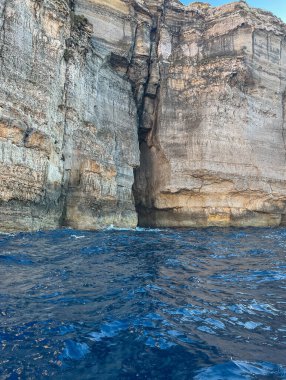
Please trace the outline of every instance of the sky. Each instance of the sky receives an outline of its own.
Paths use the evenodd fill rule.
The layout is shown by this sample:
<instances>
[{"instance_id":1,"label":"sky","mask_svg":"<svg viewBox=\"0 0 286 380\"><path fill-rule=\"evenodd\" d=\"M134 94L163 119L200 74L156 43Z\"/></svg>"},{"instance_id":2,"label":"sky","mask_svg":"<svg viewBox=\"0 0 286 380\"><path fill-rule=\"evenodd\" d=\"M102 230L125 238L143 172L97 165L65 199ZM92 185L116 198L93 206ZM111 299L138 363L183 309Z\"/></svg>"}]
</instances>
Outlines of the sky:
<instances>
[{"instance_id":1,"label":"sky","mask_svg":"<svg viewBox=\"0 0 286 380\"><path fill-rule=\"evenodd\" d=\"M284 0L247 0L247 3L252 6L257 8L261 8L270 11L279 17L285 22L286 22L286 1ZM216 6L228 3L235 1L236 0L199 0L203 2L210 3L212 6ZM184 4L188 4L192 2L195 2L195 0L189 1L191 0L181 0Z\"/></svg>"}]
</instances>

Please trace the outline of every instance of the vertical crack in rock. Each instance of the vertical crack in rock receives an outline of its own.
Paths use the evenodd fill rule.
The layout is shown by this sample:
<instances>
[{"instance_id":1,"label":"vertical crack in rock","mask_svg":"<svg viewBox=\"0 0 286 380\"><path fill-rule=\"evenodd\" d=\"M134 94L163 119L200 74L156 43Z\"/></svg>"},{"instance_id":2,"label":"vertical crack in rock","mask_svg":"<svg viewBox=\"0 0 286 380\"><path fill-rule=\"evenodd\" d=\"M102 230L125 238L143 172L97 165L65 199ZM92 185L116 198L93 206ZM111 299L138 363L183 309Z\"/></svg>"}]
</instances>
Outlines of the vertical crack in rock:
<instances>
[{"instance_id":1,"label":"vertical crack in rock","mask_svg":"<svg viewBox=\"0 0 286 380\"><path fill-rule=\"evenodd\" d=\"M168 1L165 0L156 7L156 12L152 7L152 3L150 4L149 39L149 51L146 60L147 65L146 76L144 80L142 97L139 103L137 103L138 111L138 135L140 150L140 167L134 170L135 182L133 188L133 192L140 223L142 212L144 213L145 207L153 207L153 193L155 189L153 181L151 177L156 175L153 168L154 153L158 157L158 163L163 171L165 158L156 135L158 119L158 111L160 100L160 92L161 72L158 51L162 26L164 23L165 14ZM157 181L160 181L161 174L158 175Z\"/></svg>"},{"instance_id":2,"label":"vertical crack in rock","mask_svg":"<svg viewBox=\"0 0 286 380\"><path fill-rule=\"evenodd\" d=\"M137 37L138 26L137 21L134 28L134 32L132 34L132 39L130 51L129 56L128 65L126 71L126 75L129 81L130 79L131 81L130 74L130 68L132 67L133 59L135 52L136 43ZM134 96L136 102L137 102L137 98L135 93L133 92L135 91L134 87L134 83L132 83L133 96Z\"/></svg>"},{"instance_id":3,"label":"vertical crack in rock","mask_svg":"<svg viewBox=\"0 0 286 380\"><path fill-rule=\"evenodd\" d=\"M164 0L157 14L153 15L151 28L150 35L150 48L148 60L148 74L146 80L144 84L144 88L143 101L141 107L139 107L139 142L146 141L148 140L148 135L152 135L156 126L155 119L152 124L146 126L144 119L144 111L149 111L146 108L146 104L147 98L151 100L155 105L154 109L156 110L158 106L159 93L160 89L160 72L158 52L158 47L160 38L161 28L161 24L163 26L166 9L166 5L168 2L168 0ZM159 77L155 81L155 88L149 90L149 86L152 87L151 81L155 70L159 73ZM156 117L157 113L155 110L153 113Z\"/></svg>"},{"instance_id":4,"label":"vertical crack in rock","mask_svg":"<svg viewBox=\"0 0 286 380\"><path fill-rule=\"evenodd\" d=\"M279 225L284 208L286 193L281 190L281 183L285 183L285 143L283 130L283 151L280 140L276 136L278 149L273 149L273 137L280 126L281 104L275 100L279 91L281 51L278 48L285 33L285 25L268 13L252 9L243 3L228 4L216 10L204 4L196 3L184 8L177 4L165 2L163 10L168 14L159 26L161 36L159 65L160 69L160 87L151 106L148 91L151 74L151 64L149 68L147 80L144 87L144 100L140 114L139 137L141 152L141 166L135 172L134 192L141 226L164 226L257 225ZM150 122L148 107L154 110L154 119ZM272 189L272 197L268 195L270 181ZM262 19L266 28L260 28ZM282 74L285 79L285 67ZM265 99L266 92L270 98Z\"/></svg>"},{"instance_id":5,"label":"vertical crack in rock","mask_svg":"<svg viewBox=\"0 0 286 380\"><path fill-rule=\"evenodd\" d=\"M66 61L65 76L63 92L63 98L64 120L62 146L61 150L62 152L61 160L63 161L63 171L61 189L61 199L60 203L62 208L62 213L60 219L60 225L65 225L67 202L67 196L69 184L69 171L66 167L65 161L66 159L66 154L65 150L67 145L67 122L68 103L67 99L68 89L68 85L69 81L68 77L69 63Z\"/></svg>"},{"instance_id":6,"label":"vertical crack in rock","mask_svg":"<svg viewBox=\"0 0 286 380\"><path fill-rule=\"evenodd\" d=\"M217 8L197 2L185 7L177 0L118 0L114 1L58 0L13 1L5 0L1 2L0 47L1 70L0 103L0 229L12 230L54 228L60 223L76 228L94 229L113 224L120 227L135 226L137 222L132 189L141 224L151 226L259 226L278 225L285 214L286 191L285 164L286 155L285 90L281 101L281 93L286 87L285 43L286 27L279 19L266 12L248 7L244 2L236 2ZM139 146L141 153L139 168Z\"/></svg>"}]
</instances>

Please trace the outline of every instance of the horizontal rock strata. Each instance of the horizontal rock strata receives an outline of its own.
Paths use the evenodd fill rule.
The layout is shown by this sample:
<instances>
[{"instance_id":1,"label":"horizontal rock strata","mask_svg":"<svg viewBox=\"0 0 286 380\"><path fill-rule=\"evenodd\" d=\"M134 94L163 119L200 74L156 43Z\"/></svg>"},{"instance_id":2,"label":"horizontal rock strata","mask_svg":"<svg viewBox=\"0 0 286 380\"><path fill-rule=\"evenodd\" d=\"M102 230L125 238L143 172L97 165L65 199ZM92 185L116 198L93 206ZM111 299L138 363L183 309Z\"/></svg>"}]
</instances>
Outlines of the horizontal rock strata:
<instances>
[{"instance_id":1,"label":"horizontal rock strata","mask_svg":"<svg viewBox=\"0 0 286 380\"><path fill-rule=\"evenodd\" d=\"M168 226L258 226L279 225L285 222L286 202L285 128L286 53L285 24L267 12L251 8L243 1L215 8L197 2L186 7L169 4L162 14L155 55L156 68L151 73L146 94L145 106L141 122L141 166L136 172L136 199L141 225ZM156 94L147 92L155 81L159 84Z\"/></svg>"},{"instance_id":2,"label":"horizontal rock strata","mask_svg":"<svg viewBox=\"0 0 286 380\"><path fill-rule=\"evenodd\" d=\"M3 0L0 4L0 231L7 231L55 228L63 225L84 229L95 229L107 226L133 227L137 225L136 205L140 224L146 226L172 226L278 225L286 223L286 121L286 25L267 12L251 8L243 1L215 8L202 3L194 3L187 7L176 0Z\"/></svg>"},{"instance_id":3,"label":"horizontal rock strata","mask_svg":"<svg viewBox=\"0 0 286 380\"><path fill-rule=\"evenodd\" d=\"M114 8L95 1L73 2L62 0L7 0L0 4L1 25L0 52L1 60L0 89L0 230L35 230L41 228L55 228L63 224L76 228L99 228L112 224L120 226L137 226L137 219L132 192L132 186L134 181L133 168L139 164L139 149L137 139L137 111L130 82L114 70L110 61L111 52L129 51L132 41L131 35L123 39L122 50L106 31L107 41L92 31L107 17L110 26L118 24L122 30L127 18L125 5L121 13L121 1L115 2Z\"/></svg>"}]
</instances>

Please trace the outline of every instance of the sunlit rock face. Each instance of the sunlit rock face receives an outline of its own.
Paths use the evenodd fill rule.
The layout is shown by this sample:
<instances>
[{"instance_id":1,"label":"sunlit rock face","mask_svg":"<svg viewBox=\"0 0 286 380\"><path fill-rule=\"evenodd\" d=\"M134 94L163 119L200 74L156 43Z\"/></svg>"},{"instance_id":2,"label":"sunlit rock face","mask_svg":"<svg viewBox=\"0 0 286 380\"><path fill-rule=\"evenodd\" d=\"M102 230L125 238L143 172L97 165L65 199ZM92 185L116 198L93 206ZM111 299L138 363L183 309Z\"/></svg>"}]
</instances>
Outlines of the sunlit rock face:
<instances>
[{"instance_id":1,"label":"sunlit rock face","mask_svg":"<svg viewBox=\"0 0 286 380\"><path fill-rule=\"evenodd\" d=\"M286 181L285 147L286 31L285 25L270 14L248 7L246 3L240 2L216 8L197 3L187 7L167 6L162 14L157 39L155 60L157 68L153 77L151 72L149 84L157 79L158 86L156 94L146 94L145 106L141 126L142 135L140 143L141 155L141 166L136 172L135 192L140 224L159 226L257 226L278 225L285 222Z\"/></svg>"},{"instance_id":2,"label":"sunlit rock face","mask_svg":"<svg viewBox=\"0 0 286 380\"><path fill-rule=\"evenodd\" d=\"M101 228L112 224L119 227L133 227L137 225L136 205L140 224L151 226L265 225L278 225L284 221L286 194L285 150L286 66L285 25L272 15L249 7L243 2L213 8L199 2L186 7L175 0L3 0L0 4L0 231L51 229L63 225L84 229Z\"/></svg>"},{"instance_id":3,"label":"sunlit rock face","mask_svg":"<svg viewBox=\"0 0 286 380\"><path fill-rule=\"evenodd\" d=\"M33 230L41 228L54 228L63 224L77 228L99 228L112 224L120 226L137 226L132 187L134 181L133 168L139 164L139 150L137 136L137 111L130 82L127 77L114 69L110 58L112 53L127 56L132 44L132 33L128 6L122 1L104 1L26 0L3 0L0 4L0 54L1 58L0 89L0 230Z\"/></svg>"},{"instance_id":4,"label":"sunlit rock face","mask_svg":"<svg viewBox=\"0 0 286 380\"><path fill-rule=\"evenodd\" d=\"M0 4L0 115L0 230L27 230L41 228L50 228L58 226L62 211L61 189L64 166L62 155L65 119L64 103L65 65L63 58L65 46L65 41L70 35L69 7L63 2L48 2L34 1L2 0Z\"/></svg>"},{"instance_id":5,"label":"sunlit rock face","mask_svg":"<svg viewBox=\"0 0 286 380\"><path fill-rule=\"evenodd\" d=\"M120 227L136 227L137 219L132 191L134 180L134 168L139 165L139 156L137 122L137 110L130 81L126 75L129 53L132 49L132 31L129 8L124 1L79 0L74 3L72 41L68 45L67 80L68 97L66 108L67 112L68 138L65 145L66 155L68 159L68 174L66 190L66 209L64 218L65 224L78 228L91 229L114 225Z\"/></svg>"}]
</instances>

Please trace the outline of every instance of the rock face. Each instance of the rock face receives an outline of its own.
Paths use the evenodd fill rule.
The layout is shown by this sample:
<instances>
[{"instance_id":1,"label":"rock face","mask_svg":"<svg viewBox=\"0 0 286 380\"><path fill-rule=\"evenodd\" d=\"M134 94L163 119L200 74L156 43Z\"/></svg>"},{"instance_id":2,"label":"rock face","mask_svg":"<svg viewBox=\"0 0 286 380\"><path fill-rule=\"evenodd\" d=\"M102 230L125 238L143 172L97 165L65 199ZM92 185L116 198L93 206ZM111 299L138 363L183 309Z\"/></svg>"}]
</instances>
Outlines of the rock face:
<instances>
[{"instance_id":1,"label":"rock face","mask_svg":"<svg viewBox=\"0 0 286 380\"><path fill-rule=\"evenodd\" d=\"M135 193L141 225L168 226L248 226L278 225L285 223L286 203L285 127L286 53L286 25L269 13L250 8L244 1L214 8L198 3L185 7L170 3L162 14L160 25L156 40L157 46L154 59L156 68L151 71L148 89L154 82L158 82L157 93L147 92L141 126L141 166L136 172Z\"/></svg>"},{"instance_id":2,"label":"rock face","mask_svg":"<svg viewBox=\"0 0 286 380\"><path fill-rule=\"evenodd\" d=\"M244 1L215 8L198 2L186 7L173 0L1 0L0 5L0 230L8 231L53 228L63 225L84 229L95 229L110 225L134 227L137 223L136 205L140 224L147 226L270 225L285 223L286 205L286 120L286 26L271 14L251 8Z\"/></svg>"},{"instance_id":3,"label":"rock face","mask_svg":"<svg viewBox=\"0 0 286 380\"><path fill-rule=\"evenodd\" d=\"M126 18L126 6L121 7L120 1L114 3L119 8L105 7L95 1L74 3L63 0L7 0L0 3L1 25L0 54L1 58L0 91L0 230L26 230L57 227L63 224L77 228L98 228L112 224L122 226L137 226L132 187L134 181L133 168L139 164L139 150L137 136L137 111L130 82L113 68L110 62L111 52L117 51L122 55L129 51L132 41L131 34L123 39L120 47L108 32L108 42L100 35L94 36L92 22L97 19L104 23L106 12L111 22L111 13L116 15L113 24L119 23L122 28ZM84 17L91 13L90 22ZM117 29L113 32L117 39Z\"/></svg>"}]
</instances>

